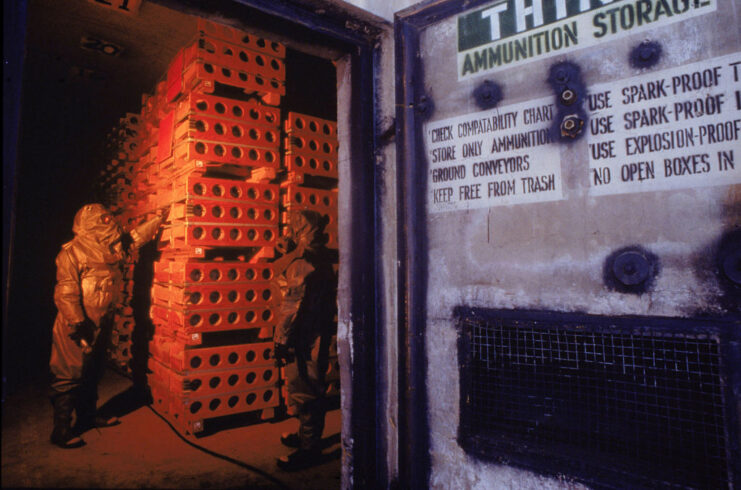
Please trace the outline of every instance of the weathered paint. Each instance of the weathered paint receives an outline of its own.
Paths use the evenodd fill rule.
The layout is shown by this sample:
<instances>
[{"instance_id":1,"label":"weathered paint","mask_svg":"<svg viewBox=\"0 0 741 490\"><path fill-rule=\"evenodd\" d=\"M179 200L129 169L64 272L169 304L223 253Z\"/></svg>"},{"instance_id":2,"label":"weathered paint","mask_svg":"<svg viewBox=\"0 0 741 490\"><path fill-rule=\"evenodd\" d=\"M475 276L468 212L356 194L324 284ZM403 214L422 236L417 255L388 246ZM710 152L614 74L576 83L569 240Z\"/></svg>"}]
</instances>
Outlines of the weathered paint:
<instances>
[{"instance_id":1,"label":"weathered paint","mask_svg":"<svg viewBox=\"0 0 741 490\"><path fill-rule=\"evenodd\" d=\"M430 487L435 488L579 488L579 483L543 477L529 471L475 460L464 452L456 442L458 422L458 382L457 335L452 310L459 305L518 310L544 310L613 316L624 315L689 318L701 315L728 317L734 308L727 300L714 261L722 236L741 225L741 185L728 182L707 186L693 186L637 193L597 196L590 193L587 137L571 143L557 146L564 186L564 200L433 213L431 208L405 211L424 221L425 236L415 238L426 267L424 332L427 364L417 367L426 369L431 461ZM550 96L557 102L548 81L550 67L564 60L579 65L585 89L741 52L741 5L736 1L718 3L717 11L688 19L675 26L663 26L551 58L493 72L505 95L499 108ZM472 94L481 77L459 81L457 70L455 7L442 2L406 12L401 20L417 28L419 35L421 77L411 80L399 75L403 83L412 83L432 99L435 109L432 123L480 111ZM637 245L659 258L658 274L644 291L626 293L605 283L604 263L616 250ZM631 64L631 51L647 38L661 46L661 54L654 66L642 67ZM404 152L399 161L427 170L431 162L422 159L424 152L414 146L414 136L405 130ZM426 180L405 183L407 192L427 194L428 186ZM423 122L412 121L421 133Z\"/></svg>"},{"instance_id":2,"label":"weathered paint","mask_svg":"<svg viewBox=\"0 0 741 490\"><path fill-rule=\"evenodd\" d=\"M418 3L414 0L348 0L347 3L351 4L381 17L389 21L393 21L394 13L402 9Z\"/></svg>"}]
</instances>

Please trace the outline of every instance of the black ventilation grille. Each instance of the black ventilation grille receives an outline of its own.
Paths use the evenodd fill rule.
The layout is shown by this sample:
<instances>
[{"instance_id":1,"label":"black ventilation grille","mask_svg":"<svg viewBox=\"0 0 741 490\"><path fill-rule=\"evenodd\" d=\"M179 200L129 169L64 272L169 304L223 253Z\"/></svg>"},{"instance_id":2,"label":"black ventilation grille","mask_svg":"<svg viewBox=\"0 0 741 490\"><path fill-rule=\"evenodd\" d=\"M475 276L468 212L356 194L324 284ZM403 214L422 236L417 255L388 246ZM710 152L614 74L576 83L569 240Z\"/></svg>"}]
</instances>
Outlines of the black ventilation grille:
<instances>
[{"instance_id":1,"label":"black ventilation grille","mask_svg":"<svg viewBox=\"0 0 741 490\"><path fill-rule=\"evenodd\" d=\"M727 384L726 368L722 348L723 329L673 322L668 329L666 320L614 318L458 308L457 312L462 328L460 352L461 370L461 409L459 437L462 447L480 457L519 464L544 473L570 476L599 486L619 488L735 488L731 461L737 456L737 421Z\"/></svg>"}]
</instances>

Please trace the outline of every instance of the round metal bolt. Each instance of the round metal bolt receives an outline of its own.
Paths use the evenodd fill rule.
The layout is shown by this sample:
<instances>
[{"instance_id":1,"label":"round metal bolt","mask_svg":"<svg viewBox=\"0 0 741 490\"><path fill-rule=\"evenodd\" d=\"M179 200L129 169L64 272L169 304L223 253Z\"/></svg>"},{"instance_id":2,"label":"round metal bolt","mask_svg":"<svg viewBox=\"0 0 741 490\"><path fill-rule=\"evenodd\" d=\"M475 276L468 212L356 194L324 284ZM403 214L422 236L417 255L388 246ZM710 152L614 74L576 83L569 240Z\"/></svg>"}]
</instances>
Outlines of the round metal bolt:
<instances>
[{"instance_id":1,"label":"round metal bolt","mask_svg":"<svg viewBox=\"0 0 741 490\"><path fill-rule=\"evenodd\" d=\"M561 102L565 105L572 105L577 99L577 93L572 90L567 88L560 94L560 98Z\"/></svg>"},{"instance_id":2,"label":"round metal bolt","mask_svg":"<svg viewBox=\"0 0 741 490\"><path fill-rule=\"evenodd\" d=\"M418 113L423 114L424 114L430 109L430 105L428 100L427 98L423 96L419 100L416 105L416 109Z\"/></svg>"},{"instance_id":3,"label":"round metal bolt","mask_svg":"<svg viewBox=\"0 0 741 490\"><path fill-rule=\"evenodd\" d=\"M432 100L426 95L422 95L414 105L414 109L421 118L426 120L430 118L434 112L434 104Z\"/></svg>"},{"instance_id":4,"label":"round metal bolt","mask_svg":"<svg viewBox=\"0 0 741 490\"><path fill-rule=\"evenodd\" d=\"M628 246L615 251L606 258L603 270L603 278L607 287L618 292L639 295L650 290L656 277L660 270L659 258L649 251L639 246Z\"/></svg>"},{"instance_id":5,"label":"round metal bolt","mask_svg":"<svg viewBox=\"0 0 741 490\"><path fill-rule=\"evenodd\" d=\"M555 71L553 79L558 83L566 83L569 81L570 77L568 71L568 70L561 68Z\"/></svg>"},{"instance_id":6,"label":"round metal bolt","mask_svg":"<svg viewBox=\"0 0 741 490\"><path fill-rule=\"evenodd\" d=\"M650 61L656 54L656 50L653 46L649 45L642 45L639 49L639 56L641 60L646 61Z\"/></svg>"},{"instance_id":7,"label":"round metal bolt","mask_svg":"<svg viewBox=\"0 0 741 490\"><path fill-rule=\"evenodd\" d=\"M473 91L474 99L478 107L482 109L489 109L497 106L497 104L502 100L502 89L498 84L490 80L486 80Z\"/></svg>"},{"instance_id":8,"label":"round metal bolt","mask_svg":"<svg viewBox=\"0 0 741 490\"><path fill-rule=\"evenodd\" d=\"M651 268L648 259L641 253L637 251L627 251L617 256L613 264L613 271L617 279L623 284L627 286L633 286L642 283L648 278Z\"/></svg>"},{"instance_id":9,"label":"round metal bolt","mask_svg":"<svg viewBox=\"0 0 741 490\"><path fill-rule=\"evenodd\" d=\"M735 250L724 257L722 261L722 268L725 275L736 284L741 285L741 250Z\"/></svg>"},{"instance_id":10,"label":"round metal bolt","mask_svg":"<svg viewBox=\"0 0 741 490\"><path fill-rule=\"evenodd\" d=\"M652 41L644 41L632 49L630 56L630 60L632 65L637 68L649 68L657 64L662 55L662 47L658 42Z\"/></svg>"},{"instance_id":11,"label":"round metal bolt","mask_svg":"<svg viewBox=\"0 0 741 490\"><path fill-rule=\"evenodd\" d=\"M573 114L565 117L562 121L560 126L561 132L562 137L569 137L574 138L580 133L583 126L584 122L577 114Z\"/></svg>"}]
</instances>

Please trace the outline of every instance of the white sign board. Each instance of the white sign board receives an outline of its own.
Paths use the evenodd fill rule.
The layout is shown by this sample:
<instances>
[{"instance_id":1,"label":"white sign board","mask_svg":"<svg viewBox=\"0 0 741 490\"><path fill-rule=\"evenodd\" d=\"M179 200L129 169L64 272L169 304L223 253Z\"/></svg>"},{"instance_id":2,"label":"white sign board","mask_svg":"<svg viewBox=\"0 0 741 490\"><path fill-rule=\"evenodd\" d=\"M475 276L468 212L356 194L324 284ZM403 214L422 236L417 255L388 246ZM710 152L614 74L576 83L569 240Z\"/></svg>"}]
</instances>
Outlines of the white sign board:
<instances>
[{"instance_id":1,"label":"white sign board","mask_svg":"<svg viewBox=\"0 0 741 490\"><path fill-rule=\"evenodd\" d=\"M558 200L563 199L559 145L553 144L550 129L554 115L554 109L551 97L428 123L423 129L429 165L428 184L429 211L433 213Z\"/></svg>"},{"instance_id":2,"label":"white sign board","mask_svg":"<svg viewBox=\"0 0 741 490\"><path fill-rule=\"evenodd\" d=\"M587 138L590 170L590 195L604 195L735 184L741 183L741 52L701 62L590 87L586 106L590 112Z\"/></svg>"}]
</instances>

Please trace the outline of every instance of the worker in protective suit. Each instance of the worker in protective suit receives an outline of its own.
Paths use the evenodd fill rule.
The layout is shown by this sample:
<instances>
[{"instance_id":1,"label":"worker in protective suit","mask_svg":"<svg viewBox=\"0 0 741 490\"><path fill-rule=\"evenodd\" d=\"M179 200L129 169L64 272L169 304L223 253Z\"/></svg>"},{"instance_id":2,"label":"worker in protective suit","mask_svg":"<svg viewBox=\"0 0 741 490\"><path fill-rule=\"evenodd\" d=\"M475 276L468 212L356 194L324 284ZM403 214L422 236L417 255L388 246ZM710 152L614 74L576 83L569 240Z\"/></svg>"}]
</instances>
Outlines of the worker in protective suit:
<instances>
[{"instance_id":1,"label":"worker in protective suit","mask_svg":"<svg viewBox=\"0 0 741 490\"><path fill-rule=\"evenodd\" d=\"M323 245L322 220L318 212L304 211L293 215L287 235L277 249L284 254L275 261L275 270L282 298L274 338L274 355L279 365L284 366L289 405L293 406L299 422L298 432L282 434L281 439L282 444L297 450L278 459L277 464L283 470L294 470L320 463L322 457L320 443L325 421L325 396L327 388L325 378L328 366L329 348L332 336L336 331L336 291L337 281L327 249Z\"/></svg>"},{"instance_id":2,"label":"worker in protective suit","mask_svg":"<svg viewBox=\"0 0 741 490\"><path fill-rule=\"evenodd\" d=\"M73 225L74 239L63 245L56 259L57 275L54 298L58 311L54 324L50 364L52 376L50 396L54 410L54 427L50 441L63 448L73 448L85 445L79 434L92 427L106 427L119 424L118 418L107 418L97 415L97 387L105 360L106 350L113 324L113 318L123 284L123 264L128 254L140 247L154 237L164 217L158 216L140 225L129 233L125 233L108 210L102 204L89 204L82 207L75 216ZM73 410L76 415L75 429L71 426Z\"/></svg>"}]
</instances>

